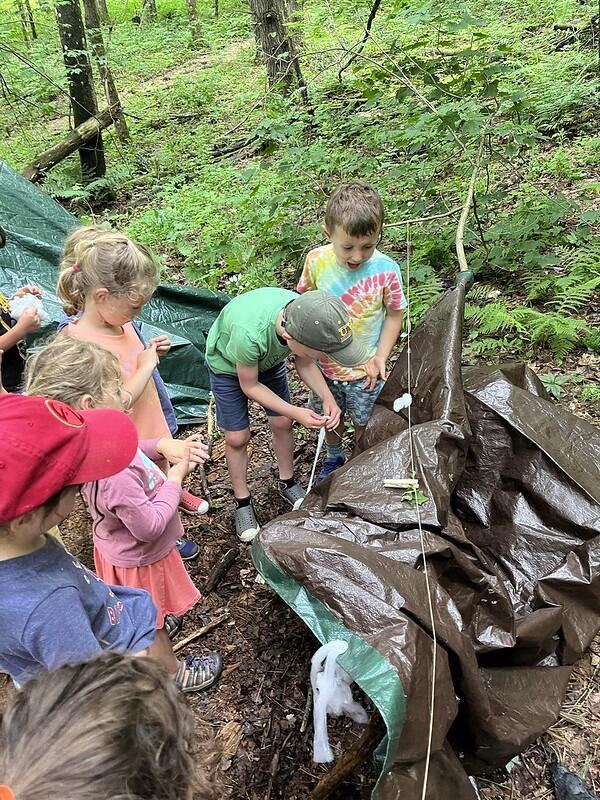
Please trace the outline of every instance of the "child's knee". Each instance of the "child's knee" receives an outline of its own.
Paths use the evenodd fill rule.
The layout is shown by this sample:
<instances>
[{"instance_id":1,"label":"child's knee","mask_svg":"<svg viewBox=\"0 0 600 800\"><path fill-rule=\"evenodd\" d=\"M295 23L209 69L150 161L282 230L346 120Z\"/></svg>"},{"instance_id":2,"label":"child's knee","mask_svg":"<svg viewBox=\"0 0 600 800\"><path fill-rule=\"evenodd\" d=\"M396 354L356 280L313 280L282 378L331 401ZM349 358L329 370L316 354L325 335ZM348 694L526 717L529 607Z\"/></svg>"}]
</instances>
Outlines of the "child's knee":
<instances>
[{"instance_id":1,"label":"child's knee","mask_svg":"<svg viewBox=\"0 0 600 800\"><path fill-rule=\"evenodd\" d=\"M225 431L225 440L227 445L233 449L240 450L246 448L250 440L250 432L249 428L238 431Z\"/></svg>"},{"instance_id":2,"label":"child's knee","mask_svg":"<svg viewBox=\"0 0 600 800\"><path fill-rule=\"evenodd\" d=\"M273 432L286 432L291 431L293 423L292 420L285 416L269 416L269 423L270 427Z\"/></svg>"}]
</instances>

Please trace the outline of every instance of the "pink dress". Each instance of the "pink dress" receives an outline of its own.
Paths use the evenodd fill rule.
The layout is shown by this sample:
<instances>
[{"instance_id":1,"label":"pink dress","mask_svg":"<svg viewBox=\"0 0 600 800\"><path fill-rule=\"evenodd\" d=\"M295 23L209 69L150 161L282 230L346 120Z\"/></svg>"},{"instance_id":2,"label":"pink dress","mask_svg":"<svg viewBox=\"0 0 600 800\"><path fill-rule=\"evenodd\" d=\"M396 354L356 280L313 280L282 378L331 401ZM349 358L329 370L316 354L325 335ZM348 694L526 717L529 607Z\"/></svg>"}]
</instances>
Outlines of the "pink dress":
<instances>
[{"instance_id":1,"label":"pink dress","mask_svg":"<svg viewBox=\"0 0 600 800\"><path fill-rule=\"evenodd\" d=\"M168 480L152 460L158 457L155 439L142 442L131 464L122 472L105 479L84 485L82 490L93 520L94 556L97 575L109 584L145 589L151 596L157 608L156 628L163 628L166 614L183 615L193 607L202 596L191 580L176 547L176 540L185 533L177 510L182 487L176 482Z\"/></svg>"},{"instance_id":2,"label":"pink dress","mask_svg":"<svg viewBox=\"0 0 600 800\"><path fill-rule=\"evenodd\" d=\"M127 381L137 370L138 356L144 349L143 345L135 331L131 322L127 323L123 326L121 335L99 334L80 329L79 320L75 320L65 328L68 335L81 340L90 341L103 347L113 353L119 359L123 380ZM163 437L172 438L167 422L161 407L160 400L154 381L150 378L142 394L135 403L130 414L131 418L137 429L139 439L143 440Z\"/></svg>"}]
</instances>

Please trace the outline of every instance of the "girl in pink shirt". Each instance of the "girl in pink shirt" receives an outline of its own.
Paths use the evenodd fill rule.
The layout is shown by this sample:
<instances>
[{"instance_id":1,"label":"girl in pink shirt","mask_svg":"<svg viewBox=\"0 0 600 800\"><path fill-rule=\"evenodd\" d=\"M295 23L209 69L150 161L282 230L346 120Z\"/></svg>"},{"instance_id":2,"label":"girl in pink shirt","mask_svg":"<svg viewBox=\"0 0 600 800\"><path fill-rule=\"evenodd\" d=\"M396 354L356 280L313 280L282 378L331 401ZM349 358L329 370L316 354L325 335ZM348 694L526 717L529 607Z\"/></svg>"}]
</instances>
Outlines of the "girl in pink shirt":
<instances>
[{"instance_id":1,"label":"girl in pink shirt","mask_svg":"<svg viewBox=\"0 0 600 800\"><path fill-rule=\"evenodd\" d=\"M158 267L153 256L145 246L133 242L121 233L104 230L96 226L87 226L77 229L67 238L61 272L58 281L57 294L63 301L67 315L79 314L64 330L69 336L85 341L92 341L111 351L118 358L125 387L131 393L133 404L130 413L141 441L171 436L152 374L160 359L169 352L171 341L164 335L151 339L145 349L133 326L132 322L152 295L158 282ZM208 509L206 501L183 490L180 506L187 514L204 514Z\"/></svg>"},{"instance_id":2,"label":"girl in pink shirt","mask_svg":"<svg viewBox=\"0 0 600 800\"><path fill-rule=\"evenodd\" d=\"M142 441L133 460L127 468L111 478L84 485L82 489L93 521L94 557L97 575L110 584L144 589L150 593L157 609L157 633L151 652L175 677L177 685L185 692L199 691L213 685L221 672L221 658L214 652L203 658L192 656L177 661L164 622L169 615L181 616L195 606L201 596L188 574L175 544L184 531L178 513L182 481L195 467L206 459L207 451L196 435L180 441L164 435ZM131 400L130 392L124 388L118 361L113 354L97 345L69 337L61 336L29 360L26 373L26 392L63 401L77 409L112 407L127 410ZM154 462L163 458L174 463L165 475Z\"/></svg>"}]
</instances>

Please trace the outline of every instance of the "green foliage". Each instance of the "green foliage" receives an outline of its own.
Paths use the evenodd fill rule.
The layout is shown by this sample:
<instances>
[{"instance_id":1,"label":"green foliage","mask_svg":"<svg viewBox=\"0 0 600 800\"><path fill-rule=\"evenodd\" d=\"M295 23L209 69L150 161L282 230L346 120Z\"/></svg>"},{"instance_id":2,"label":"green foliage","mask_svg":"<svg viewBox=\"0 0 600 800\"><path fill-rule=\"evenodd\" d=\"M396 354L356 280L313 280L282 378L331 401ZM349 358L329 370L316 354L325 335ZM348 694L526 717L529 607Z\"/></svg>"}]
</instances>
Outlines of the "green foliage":
<instances>
[{"instance_id":1,"label":"green foliage","mask_svg":"<svg viewBox=\"0 0 600 800\"><path fill-rule=\"evenodd\" d=\"M581 388L580 395L581 400L585 402L595 403L600 401L600 384L595 383L585 385Z\"/></svg>"},{"instance_id":2,"label":"green foliage","mask_svg":"<svg viewBox=\"0 0 600 800\"><path fill-rule=\"evenodd\" d=\"M417 506L420 506L428 502L429 498L421 490L417 489L409 489L403 493L401 497L401 501L410 503Z\"/></svg>"},{"instance_id":3,"label":"green foliage","mask_svg":"<svg viewBox=\"0 0 600 800\"><path fill-rule=\"evenodd\" d=\"M547 392L556 399L560 399L564 392L564 384L569 381L569 375L557 375L553 373L540 373L538 375Z\"/></svg>"}]
</instances>

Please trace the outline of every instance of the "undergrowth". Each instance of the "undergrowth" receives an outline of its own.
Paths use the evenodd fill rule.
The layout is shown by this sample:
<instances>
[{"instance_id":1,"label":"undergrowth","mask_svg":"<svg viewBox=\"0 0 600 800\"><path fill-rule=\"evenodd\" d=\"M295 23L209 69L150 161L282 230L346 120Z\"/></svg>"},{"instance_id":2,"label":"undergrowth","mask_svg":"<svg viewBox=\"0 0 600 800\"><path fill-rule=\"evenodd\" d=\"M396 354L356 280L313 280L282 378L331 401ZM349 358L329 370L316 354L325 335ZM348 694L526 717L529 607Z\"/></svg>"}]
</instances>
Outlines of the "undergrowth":
<instances>
[{"instance_id":1,"label":"undergrowth","mask_svg":"<svg viewBox=\"0 0 600 800\"><path fill-rule=\"evenodd\" d=\"M474 208L465 231L466 256L476 276L466 314L468 353L492 361L505 354L527 355L549 349L558 363L578 346L600 351L600 334L589 311L598 303L600 242L598 231L600 139L597 134L598 68L596 51L577 43L556 52L554 22L584 21L594 13L594 3L573 1L453 4L393 0L379 10L368 46L338 80L338 72L348 58L347 48L360 40L371 4L364 0L306 3L300 26L303 44L301 59L312 107L266 90L264 67L258 64L248 11L241 0L225 0L216 19L209 4L200 5L201 43L192 46L183 0L160 0L158 20L135 25L136 2L108 2L114 25L104 33L133 138L127 147L106 132L109 171L99 183L82 186L75 157L55 168L46 180L46 189L85 219L101 217L151 245L163 256L166 277L175 268L191 283L237 292L274 283L292 286L308 248L324 241L320 225L326 197L338 182L358 178L373 182L383 195L388 223L443 213L461 207L482 140L483 148ZM0 156L19 169L63 134L67 126L64 72L50 5L34 5L41 38L27 51L22 43L12 0L0 0L9 16L0 31L0 44L20 52L44 74L40 75L0 48L5 104L0 110ZM457 269L454 241L458 213L410 226L410 291L412 320L417 320L454 280ZM407 271L407 231L403 225L386 228L381 245ZM230 155L220 151L238 145Z\"/></svg>"}]
</instances>

